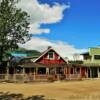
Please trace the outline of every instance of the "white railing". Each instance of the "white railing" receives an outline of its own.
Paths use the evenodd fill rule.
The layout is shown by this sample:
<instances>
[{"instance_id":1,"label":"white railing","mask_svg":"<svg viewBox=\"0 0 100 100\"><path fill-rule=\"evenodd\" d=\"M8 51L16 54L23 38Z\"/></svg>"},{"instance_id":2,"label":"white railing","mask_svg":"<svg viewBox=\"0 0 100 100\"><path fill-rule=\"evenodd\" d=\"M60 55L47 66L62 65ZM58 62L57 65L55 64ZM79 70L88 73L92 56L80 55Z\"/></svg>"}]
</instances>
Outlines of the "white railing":
<instances>
[{"instance_id":1,"label":"white railing","mask_svg":"<svg viewBox=\"0 0 100 100\"><path fill-rule=\"evenodd\" d=\"M81 75L79 74L70 74L69 77L70 80L75 79L81 79Z\"/></svg>"},{"instance_id":2,"label":"white railing","mask_svg":"<svg viewBox=\"0 0 100 100\"><path fill-rule=\"evenodd\" d=\"M0 81L14 81L18 82L16 81L22 82L20 81L24 82L27 81L25 82L29 82L37 80L47 80L47 78L48 80L47 75L41 75L27 74L0 74Z\"/></svg>"},{"instance_id":3,"label":"white railing","mask_svg":"<svg viewBox=\"0 0 100 100\"><path fill-rule=\"evenodd\" d=\"M0 74L0 81L9 81L22 82L30 82L34 81L38 80L36 81L41 80L39 81L44 80L48 80L46 81L51 80L66 80L69 79L67 80L77 79L81 79L81 78L80 74L69 74L63 75L59 74L55 75L45 75L47 74L42 75L28 74Z\"/></svg>"}]
</instances>

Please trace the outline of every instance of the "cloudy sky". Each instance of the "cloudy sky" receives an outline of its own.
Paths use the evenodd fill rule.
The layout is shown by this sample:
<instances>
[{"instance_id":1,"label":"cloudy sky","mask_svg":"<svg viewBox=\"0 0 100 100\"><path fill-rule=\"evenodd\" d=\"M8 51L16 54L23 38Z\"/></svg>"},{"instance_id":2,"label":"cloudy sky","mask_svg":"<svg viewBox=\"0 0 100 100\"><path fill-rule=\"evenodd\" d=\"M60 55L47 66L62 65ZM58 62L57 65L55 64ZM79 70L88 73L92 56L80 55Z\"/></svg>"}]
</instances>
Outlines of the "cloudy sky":
<instances>
[{"instance_id":1,"label":"cloudy sky","mask_svg":"<svg viewBox=\"0 0 100 100\"><path fill-rule=\"evenodd\" d=\"M98 0L21 0L21 2L19 2L18 7L22 8L23 10L28 12L30 16L30 28L29 33L33 34L33 35L32 39L25 44L19 46L29 49L35 49L40 51L44 51L48 46L51 46L57 50L63 57L67 57L72 58L72 54L77 53L86 52L89 46L90 47L94 47L100 45L100 5L99 7L100 1Z\"/></svg>"}]
</instances>

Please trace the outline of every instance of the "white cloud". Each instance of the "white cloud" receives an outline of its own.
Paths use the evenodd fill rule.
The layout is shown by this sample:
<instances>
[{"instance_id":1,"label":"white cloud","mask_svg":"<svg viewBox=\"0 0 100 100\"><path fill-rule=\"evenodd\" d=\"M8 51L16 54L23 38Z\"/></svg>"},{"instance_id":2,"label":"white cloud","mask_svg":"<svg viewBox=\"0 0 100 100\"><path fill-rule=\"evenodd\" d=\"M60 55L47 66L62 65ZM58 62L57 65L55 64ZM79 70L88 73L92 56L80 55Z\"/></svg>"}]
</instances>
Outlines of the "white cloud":
<instances>
[{"instance_id":1,"label":"white cloud","mask_svg":"<svg viewBox=\"0 0 100 100\"><path fill-rule=\"evenodd\" d=\"M48 46L52 46L62 57L68 57L69 59L73 59L73 54L78 53L86 52L88 50L84 49L78 49L76 48L72 45L70 45L66 43L61 41L58 41L54 42L56 41L51 41L46 39L34 37L35 38L33 38L29 41L22 45L21 43L19 46L27 49L34 49L39 51L42 52L47 49Z\"/></svg>"},{"instance_id":2,"label":"white cloud","mask_svg":"<svg viewBox=\"0 0 100 100\"><path fill-rule=\"evenodd\" d=\"M23 9L23 10L28 12L30 16L30 28L29 32L33 34L39 34L46 33L50 33L50 29L48 28L41 28L41 24L51 24L59 22L62 20L64 15L63 14L64 10L70 7L70 5L62 4L55 3L53 6L50 6L50 5L46 3L45 4L41 4L37 1L39 0L21 0L17 6L18 7ZM66 57L70 57L68 58L72 59L72 55L75 53L80 53L86 51L85 49L77 49L72 45L70 45L64 42L60 41L52 41L45 39L41 38L43 39L36 37L33 38L29 41L22 45L23 44L19 44L20 47L23 47L27 49L34 49L39 51L42 52L47 49L48 46L52 46L61 56Z\"/></svg>"},{"instance_id":3,"label":"white cloud","mask_svg":"<svg viewBox=\"0 0 100 100\"><path fill-rule=\"evenodd\" d=\"M35 34L48 33L50 32L50 29L44 29L40 28L40 24L36 23L34 24L30 24L30 33Z\"/></svg>"},{"instance_id":4,"label":"white cloud","mask_svg":"<svg viewBox=\"0 0 100 100\"><path fill-rule=\"evenodd\" d=\"M65 9L70 7L70 5L60 4L56 3L52 6L50 6L50 5L46 3L42 4L39 3L38 0L21 0L17 6L18 7L23 9L23 10L28 12L30 16L31 22L30 20L31 25L30 26L30 31L29 29L30 33L36 34L47 33L51 32L49 31L51 30L46 28L42 29L41 26L40 28L41 24L51 24L59 22L62 20L64 15L63 16L63 12Z\"/></svg>"}]
</instances>

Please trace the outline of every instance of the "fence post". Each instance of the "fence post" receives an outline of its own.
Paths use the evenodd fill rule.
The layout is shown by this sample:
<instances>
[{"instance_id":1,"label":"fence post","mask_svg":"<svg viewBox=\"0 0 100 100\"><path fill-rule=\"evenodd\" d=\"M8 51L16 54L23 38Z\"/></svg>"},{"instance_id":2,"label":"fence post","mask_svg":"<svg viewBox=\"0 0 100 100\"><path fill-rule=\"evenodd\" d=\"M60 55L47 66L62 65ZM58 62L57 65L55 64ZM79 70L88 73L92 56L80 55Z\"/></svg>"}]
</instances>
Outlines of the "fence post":
<instances>
[{"instance_id":1,"label":"fence post","mask_svg":"<svg viewBox=\"0 0 100 100\"><path fill-rule=\"evenodd\" d=\"M6 70L7 70L5 77L5 80L8 81L9 79L9 68L7 66Z\"/></svg>"}]
</instances>

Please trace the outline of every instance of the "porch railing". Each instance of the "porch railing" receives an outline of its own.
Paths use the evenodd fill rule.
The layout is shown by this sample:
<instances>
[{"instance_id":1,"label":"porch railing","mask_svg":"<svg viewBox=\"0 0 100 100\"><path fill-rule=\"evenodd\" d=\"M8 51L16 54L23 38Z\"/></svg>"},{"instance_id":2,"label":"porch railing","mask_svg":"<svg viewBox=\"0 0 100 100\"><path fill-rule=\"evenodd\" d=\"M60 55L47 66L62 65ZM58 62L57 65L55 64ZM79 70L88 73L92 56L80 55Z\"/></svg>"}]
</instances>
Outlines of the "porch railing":
<instances>
[{"instance_id":1,"label":"porch railing","mask_svg":"<svg viewBox=\"0 0 100 100\"><path fill-rule=\"evenodd\" d=\"M0 74L0 81L9 81L14 82L12 81L19 82L28 82L37 81L41 81L45 80L43 81L56 80L67 80L76 79L80 79L80 77L81 79L80 74L72 74L68 75L70 74L63 75L59 74L55 75L45 75L47 74L42 75L28 74Z\"/></svg>"},{"instance_id":2,"label":"porch railing","mask_svg":"<svg viewBox=\"0 0 100 100\"><path fill-rule=\"evenodd\" d=\"M75 79L81 79L81 75L79 74L66 74L66 79L72 80Z\"/></svg>"}]
</instances>

